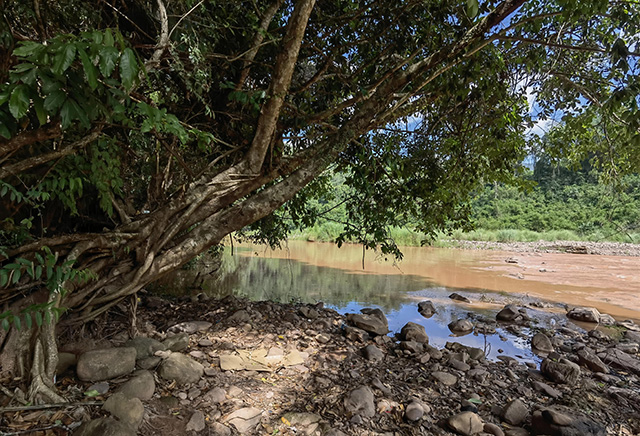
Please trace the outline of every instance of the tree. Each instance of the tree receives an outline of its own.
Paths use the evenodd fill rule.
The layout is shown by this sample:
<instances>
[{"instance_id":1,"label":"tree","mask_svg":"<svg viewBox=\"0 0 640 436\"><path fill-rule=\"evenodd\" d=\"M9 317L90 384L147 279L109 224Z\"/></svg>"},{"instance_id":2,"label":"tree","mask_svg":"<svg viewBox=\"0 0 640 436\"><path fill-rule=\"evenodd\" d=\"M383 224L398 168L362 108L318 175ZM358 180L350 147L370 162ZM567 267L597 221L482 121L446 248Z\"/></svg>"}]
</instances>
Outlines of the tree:
<instances>
[{"instance_id":1,"label":"tree","mask_svg":"<svg viewBox=\"0 0 640 436\"><path fill-rule=\"evenodd\" d=\"M326 170L343 173L354 194L345 200L351 224L343 235L390 252L398 251L385 232L387 225L419 219L419 230L428 232L466 223L468 194L482 181L512 179L526 152L525 132L530 118L525 95L535 88L545 117L561 109L567 117L589 110L624 130L634 148L638 150L637 45L640 9L634 2L557 0L420 1L414 0L282 0L171 2L168 11L163 1L94 2L37 0L31 3L5 1L0 101L0 191L2 206L0 297L5 305L2 362L4 372L30 372L32 399L59 399L51 382L56 360L54 326L59 313L63 326L89 322L166 273L213 246L230 233L252 225L260 237L273 242L286 231L285 218L295 225L311 225L315 212L307 207L309 198L330 189Z\"/></svg>"}]
</instances>

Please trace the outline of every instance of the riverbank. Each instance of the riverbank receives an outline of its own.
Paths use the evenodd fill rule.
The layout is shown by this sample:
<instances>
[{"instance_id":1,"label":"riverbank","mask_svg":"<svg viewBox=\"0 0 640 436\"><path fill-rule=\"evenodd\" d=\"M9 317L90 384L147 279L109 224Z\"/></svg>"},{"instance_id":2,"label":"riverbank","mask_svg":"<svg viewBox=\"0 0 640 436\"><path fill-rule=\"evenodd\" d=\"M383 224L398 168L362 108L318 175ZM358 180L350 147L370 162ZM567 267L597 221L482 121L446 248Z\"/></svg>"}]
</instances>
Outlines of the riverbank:
<instances>
[{"instance_id":1,"label":"riverbank","mask_svg":"<svg viewBox=\"0 0 640 436\"><path fill-rule=\"evenodd\" d=\"M466 232L457 230L450 234L439 233L434 237L428 237L423 234L411 231L405 228L392 228L389 235L397 245L414 247L425 245L442 248L487 249L495 250L514 251L572 252L588 254L640 256L640 233L620 233L614 234L592 233L583 235L569 230L538 232L511 229L497 230L488 230L482 229ZM294 232L289 239L313 242L334 242L340 233L343 227L333 224L328 223L298 232Z\"/></svg>"},{"instance_id":2,"label":"riverbank","mask_svg":"<svg viewBox=\"0 0 640 436\"><path fill-rule=\"evenodd\" d=\"M583 254L613 256L630 256L635 257L640 256L640 244L636 244L616 242L563 241L504 242L488 241L448 240L451 248L455 248L481 250L493 250L513 252L558 253Z\"/></svg>"},{"instance_id":3,"label":"riverbank","mask_svg":"<svg viewBox=\"0 0 640 436\"><path fill-rule=\"evenodd\" d=\"M535 320L529 317L527 307L511 307L498 318L468 318L457 325L464 329L465 320L478 335L489 334L498 324L520 334L528 344L538 347L539 358L524 363L510 356L499 356L495 362L486 359L484 350L451 343L440 349L428 345L428 333L411 324L393 337L386 335L385 319L378 311L344 316L318 305L254 302L233 298L214 300L198 297L169 300L147 295L138 305L136 338L131 339L130 326L116 310L82 335L71 331L61 337L61 360L67 368L60 368L56 385L69 400L78 402L68 408L2 413L2 431L33 429L36 436L38 427L56 428L55 434L98 435L174 435L178 434L253 435L505 435L568 434L629 436L640 433L640 361L637 356L640 333L619 326L607 332L581 330L569 323L535 335ZM416 305L416 316L430 316L429 304ZM1 398L1 406L6 407L8 398ZM639 331L635 323L626 326Z\"/></svg>"}]
</instances>

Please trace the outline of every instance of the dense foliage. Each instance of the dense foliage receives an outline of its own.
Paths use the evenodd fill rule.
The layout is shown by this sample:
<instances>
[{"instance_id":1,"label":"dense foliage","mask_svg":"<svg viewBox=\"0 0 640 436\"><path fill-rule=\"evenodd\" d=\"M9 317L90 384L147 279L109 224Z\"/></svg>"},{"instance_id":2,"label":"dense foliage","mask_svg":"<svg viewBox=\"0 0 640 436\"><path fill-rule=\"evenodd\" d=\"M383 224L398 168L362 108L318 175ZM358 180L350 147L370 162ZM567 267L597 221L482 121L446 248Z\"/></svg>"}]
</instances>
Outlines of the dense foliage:
<instances>
[{"instance_id":1,"label":"dense foliage","mask_svg":"<svg viewBox=\"0 0 640 436\"><path fill-rule=\"evenodd\" d=\"M275 243L290 227L314 224L313 200L331 191L331 174L340 174L351 193L344 201L348 224L339 240L349 239L397 253L388 228L409 221L426 234L469 222L468 196L484 183L512 181L528 151L525 133L534 121L561 116L568 127L544 147L548 152L582 161L586 155L611 178L637 168L640 154L638 59L640 8L634 1L494 0L481 1L365 0L151 1L40 1L2 2L0 82L0 300L5 306L3 318L24 319L42 310L68 308L67 323L85 323L130 297L147 284L220 242L225 235L252 225L259 238ZM45 342L36 332L0 340L4 347L38 343L52 354L52 332ZM34 392L46 392L52 359ZM15 361L43 361L33 353ZM538 95L533 114L527 97Z\"/></svg>"}]
</instances>

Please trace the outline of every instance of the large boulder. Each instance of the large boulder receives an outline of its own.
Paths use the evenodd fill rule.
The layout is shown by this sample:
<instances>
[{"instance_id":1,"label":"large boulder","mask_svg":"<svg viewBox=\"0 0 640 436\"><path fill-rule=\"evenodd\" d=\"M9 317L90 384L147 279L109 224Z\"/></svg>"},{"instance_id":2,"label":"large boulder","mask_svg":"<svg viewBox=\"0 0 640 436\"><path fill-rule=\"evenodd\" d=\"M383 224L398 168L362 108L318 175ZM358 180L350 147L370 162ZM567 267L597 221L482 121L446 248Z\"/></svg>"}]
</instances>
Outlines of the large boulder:
<instances>
[{"instance_id":1,"label":"large boulder","mask_svg":"<svg viewBox=\"0 0 640 436\"><path fill-rule=\"evenodd\" d=\"M400 335L400 339L404 341L414 341L422 343L428 343L429 339L425 331L425 327L419 324L411 322L408 322L401 330Z\"/></svg>"},{"instance_id":2,"label":"large boulder","mask_svg":"<svg viewBox=\"0 0 640 436\"><path fill-rule=\"evenodd\" d=\"M153 356L156 351L163 351L167 349L166 345L152 338L138 336L128 341L123 345L126 347L132 347L136 349L136 360L147 358Z\"/></svg>"},{"instance_id":3,"label":"large boulder","mask_svg":"<svg viewBox=\"0 0 640 436\"><path fill-rule=\"evenodd\" d=\"M529 411L525 404L519 399L514 399L505 405L502 411L502 416L504 421L512 425L517 426L524 422L529 415Z\"/></svg>"},{"instance_id":4,"label":"large boulder","mask_svg":"<svg viewBox=\"0 0 640 436\"><path fill-rule=\"evenodd\" d=\"M603 426L590 419L583 416L575 417L557 410L548 408L540 410L534 412L532 418L532 429L534 435L574 436L605 436L606 432Z\"/></svg>"},{"instance_id":5,"label":"large boulder","mask_svg":"<svg viewBox=\"0 0 640 436\"><path fill-rule=\"evenodd\" d=\"M514 321L521 315L517 307L512 304L507 305L497 313L496 318L498 321L502 321L509 322Z\"/></svg>"},{"instance_id":6,"label":"large boulder","mask_svg":"<svg viewBox=\"0 0 640 436\"><path fill-rule=\"evenodd\" d=\"M558 362L548 358L542 361L540 369L545 376L556 383L562 383L572 385L576 383L580 375L580 369L578 365L562 357Z\"/></svg>"},{"instance_id":7,"label":"large boulder","mask_svg":"<svg viewBox=\"0 0 640 436\"><path fill-rule=\"evenodd\" d=\"M597 309L592 307L574 307L567 313L567 317L579 321L597 323L599 323L601 315Z\"/></svg>"},{"instance_id":8,"label":"large boulder","mask_svg":"<svg viewBox=\"0 0 640 436\"><path fill-rule=\"evenodd\" d=\"M100 418L87 422L78 428L73 434L73 436L135 436L137 432L135 430L124 423L119 421L112 417L108 417L104 418Z\"/></svg>"},{"instance_id":9,"label":"large boulder","mask_svg":"<svg viewBox=\"0 0 640 436\"><path fill-rule=\"evenodd\" d=\"M448 324L448 328L454 333L459 334L464 334L468 333L472 331L474 327L470 321L466 319L459 319L455 320Z\"/></svg>"},{"instance_id":10,"label":"large boulder","mask_svg":"<svg viewBox=\"0 0 640 436\"><path fill-rule=\"evenodd\" d=\"M370 388L365 386L362 386L350 392L348 396L344 400L344 407L349 416L356 415L360 415L361 417L368 418L375 416L376 411L374 401L374 395Z\"/></svg>"},{"instance_id":11,"label":"large boulder","mask_svg":"<svg viewBox=\"0 0 640 436\"><path fill-rule=\"evenodd\" d=\"M78 360L76 370L79 379L85 381L98 381L107 380L129 374L134 370L137 352L135 348L129 347L121 347L88 351L81 355Z\"/></svg>"},{"instance_id":12,"label":"large boulder","mask_svg":"<svg viewBox=\"0 0 640 436\"><path fill-rule=\"evenodd\" d=\"M166 380L175 380L179 385L197 382L202 376L204 372L204 368L202 364L183 354L174 352L169 355L161 364L158 371L159 376Z\"/></svg>"},{"instance_id":13,"label":"large boulder","mask_svg":"<svg viewBox=\"0 0 640 436\"><path fill-rule=\"evenodd\" d=\"M347 322L363 330L376 335L386 335L389 331L387 318L380 309L365 308L361 310L362 314L357 314L351 313L347 314Z\"/></svg>"},{"instance_id":14,"label":"large boulder","mask_svg":"<svg viewBox=\"0 0 640 436\"><path fill-rule=\"evenodd\" d=\"M640 360L630 355L619 349L614 348L610 348L605 351L598 354L598 357L605 363L618 368L640 375Z\"/></svg>"},{"instance_id":15,"label":"large boulder","mask_svg":"<svg viewBox=\"0 0 640 436\"><path fill-rule=\"evenodd\" d=\"M427 300L428 301L423 301L419 303L418 304L418 311L423 317L428 318L432 317L436 312L436 310L432 302Z\"/></svg>"},{"instance_id":16,"label":"large boulder","mask_svg":"<svg viewBox=\"0 0 640 436\"><path fill-rule=\"evenodd\" d=\"M542 333L538 332L532 337L531 344L533 350L543 353L550 353L554 351L554 348L549 337Z\"/></svg>"},{"instance_id":17,"label":"large boulder","mask_svg":"<svg viewBox=\"0 0 640 436\"><path fill-rule=\"evenodd\" d=\"M152 373L146 370L140 370L129 380L118 389L118 392L122 392L127 398L137 398L141 400L147 400L151 399L155 391L156 386L155 384L155 380Z\"/></svg>"},{"instance_id":18,"label":"large boulder","mask_svg":"<svg viewBox=\"0 0 640 436\"><path fill-rule=\"evenodd\" d=\"M104 404L103 409L109 412L120 421L126 424L133 429L138 429L144 416L144 407L140 399L136 398L128 398L123 392L118 392L108 398Z\"/></svg>"},{"instance_id":19,"label":"large boulder","mask_svg":"<svg viewBox=\"0 0 640 436\"><path fill-rule=\"evenodd\" d=\"M609 373L609 369L607 365L594 353L588 348L583 348L577 352L580 364L587 367L592 371L606 374Z\"/></svg>"},{"instance_id":20,"label":"large boulder","mask_svg":"<svg viewBox=\"0 0 640 436\"><path fill-rule=\"evenodd\" d=\"M447 421L448 426L453 430L458 433L465 436L473 436L483 431L484 426L482 421L478 415L472 412L467 411L456 414L450 417Z\"/></svg>"}]
</instances>

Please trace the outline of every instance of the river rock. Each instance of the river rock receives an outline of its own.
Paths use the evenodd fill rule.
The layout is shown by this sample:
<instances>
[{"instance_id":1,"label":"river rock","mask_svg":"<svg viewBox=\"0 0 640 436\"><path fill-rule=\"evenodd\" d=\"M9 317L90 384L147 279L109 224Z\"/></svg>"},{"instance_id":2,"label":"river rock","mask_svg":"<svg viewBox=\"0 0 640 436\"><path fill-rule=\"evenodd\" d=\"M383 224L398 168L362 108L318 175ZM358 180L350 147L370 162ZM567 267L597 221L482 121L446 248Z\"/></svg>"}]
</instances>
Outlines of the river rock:
<instances>
[{"instance_id":1,"label":"river rock","mask_svg":"<svg viewBox=\"0 0 640 436\"><path fill-rule=\"evenodd\" d=\"M350 326L345 326L345 337L350 340L356 342L367 342L369 339L369 334L365 331L359 328Z\"/></svg>"},{"instance_id":2,"label":"river rock","mask_svg":"<svg viewBox=\"0 0 640 436\"><path fill-rule=\"evenodd\" d=\"M612 366L640 375L640 360L637 359L621 350L614 348L610 348L605 351L597 355L604 362Z\"/></svg>"},{"instance_id":3,"label":"river rock","mask_svg":"<svg viewBox=\"0 0 640 436\"><path fill-rule=\"evenodd\" d=\"M634 355L637 354L640 350L640 345L637 343L618 343L617 345L616 343L616 348L626 353Z\"/></svg>"},{"instance_id":4,"label":"river rock","mask_svg":"<svg viewBox=\"0 0 640 436\"><path fill-rule=\"evenodd\" d=\"M135 348L127 347L103 349L88 351L81 355L78 360L76 372L79 378L84 381L99 381L111 379L131 373L135 367L136 353Z\"/></svg>"},{"instance_id":5,"label":"river rock","mask_svg":"<svg viewBox=\"0 0 640 436\"><path fill-rule=\"evenodd\" d=\"M369 418L375 416L375 412L374 395L370 388L365 386L362 386L350 392L348 396L344 400L344 406L346 411L349 416L358 415L362 417Z\"/></svg>"},{"instance_id":6,"label":"river rock","mask_svg":"<svg viewBox=\"0 0 640 436\"><path fill-rule=\"evenodd\" d=\"M206 424L205 421L205 416L202 411L196 410L192 415L189 421L186 426L186 431L188 432L192 431L199 432L205 429Z\"/></svg>"},{"instance_id":7,"label":"river rock","mask_svg":"<svg viewBox=\"0 0 640 436\"><path fill-rule=\"evenodd\" d=\"M100 418L92 420L84 424L73 433L73 436L136 436L136 430L135 430L124 423L117 420L112 417L108 417L104 418Z\"/></svg>"},{"instance_id":8,"label":"river rock","mask_svg":"<svg viewBox=\"0 0 640 436\"><path fill-rule=\"evenodd\" d=\"M553 409L542 409L534 412L532 418L533 435L575 436L605 436L605 428L599 424L585 417L574 417Z\"/></svg>"},{"instance_id":9,"label":"river rock","mask_svg":"<svg viewBox=\"0 0 640 436\"><path fill-rule=\"evenodd\" d=\"M419 303L418 304L418 311L423 317L428 318L432 317L436 312L436 310L432 302L427 300L428 301L423 301Z\"/></svg>"},{"instance_id":10,"label":"river rock","mask_svg":"<svg viewBox=\"0 0 640 436\"><path fill-rule=\"evenodd\" d=\"M548 358L542 361L540 369L545 376L551 380L557 383L575 384L580 374L580 369L578 365L566 359L562 358L558 361L555 361Z\"/></svg>"},{"instance_id":11,"label":"river rock","mask_svg":"<svg viewBox=\"0 0 640 436\"><path fill-rule=\"evenodd\" d=\"M504 421L512 425L517 426L524 422L529 415L529 411L525 404L519 399L514 399L505 405L503 409L501 414Z\"/></svg>"},{"instance_id":12,"label":"river rock","mask_svg":"<svg viewBox=\"0 0 640 436\"><path fill-rule=\"evenodd\" d=\"M447 372L439 371L435 371L431 373L431 376L436 380L444 385L448 386L452 386L456 384L458 380L456 376Z\"/></svg>"},{"instance_id":13,"label":"river rock","mask_svg":"<svg viewBox=\"0 0 640 436\"><path fill-rule=\"evenodd\" d=\"M226 397L226 392L223 388L219 387L215 387L206 393L203 397L203 401L209 404L219 404L225 401Z\"/></svg>"},{"instance_id":14,"label":"river rock","mask_svg":"<svg viewBox=\"0 0 640 436\"><path fill-rule=\"evenodd\" d=\"M179 384L196 383L204 373L204 368L202 364L183 354L179 353L171 353L162 363L159 368L158 373L159 376L166 380L175 380Z\"/></svg>"},{"instance_id":15,"label":"river rock","mask_svg":"<svg viewBox=\"0 0 640 436\"><path fill-rule=\"evenodd\" d=\"M166 348L166 349L174 352L181 351L185 349L189 346L189 334L185 332L182 332L166 338L162 343Z\"/></svg>"},{"instance_id":16,"label":"river rock","mask_svg":"<svg viewBox=\"0 0 640 436\"><path fill-rule=\"evenodd\" d=\"M624 335L625 339L635 343L640 343L640 333L630 330L626 330Z\"/></svg>"},{"instance_id":17,"label":"river rock","mask_svg":"<svg viewBox=\"0 0 640 436\"><path fill-rule=\"evenodd\" d=\"M450 293L449 298L457 301L461 301L467 303L471 303L471 302L468 298L463 296L455 292L451 294Z\"/></svg>"},{"instance_id":18,"label":"river rock","mask_svg":"<svg viewBox=\"0 0 640 436\"><path fill-rule=\"evenodd\" d=\"M293 428L297 429L297 433L304 435L309 435L320 434L320 432L316 433L322 421L322 417L316 414L305 412L288 412L283 415L283 418L289 422Z\"/></svg>"},{"instance_id":19,"label":"river rock","mask_svg":"<svg viewBox=\"0 0 640 436\"><path fill-rule=\"evenodd\" d=\"M166 332L176 334L183 332L189 334L206 331L212 326L212 323L207 321L189 321L185 322L182 322L171 327Z\"/></svg>"},{"instance_id":20,"label":"river rock","mask_svg":"<svg viewBox=\"0 0 640 436\"><path fill-rule=\"evenodd\" d=\"M400 348L407 351L412 354L419 354L423 353L424 349L424 344L419 342L413 341L401 341L400 344Z\"/></svg>"},{"instance_id":21,"label":"river rock","mask_svg":"<svg viewBox=\"0 0 640 436\"><path fill-rule=\"evenodd\" d=\"M429 339L425 331L425 327L419 324L412 322L408 322L401 330L400 335L400 339L404 341L415 341L421 343L428 343Z\"/></svg>"},{"instance_id":22,"label":"river rock","mask_svg":"<svg viewBox=\"0 0 640 436\"><path fill-rule=\"evenodd\" d=\"M607 365L594 353L588 348L583 348L577 352L577 357L578 355L580 365L586 366L588 368L592 371L606 374L609 373L609 369Z\"/></svg>"},{"instance_id":23,"label":"river rock","mask_svg":"<svg viewBox=\"0 0 640 436\"><path fill-rule=\"evenodd\" d=\"M497 313L496 318L498 321L502 321L509 322L516 320L520 315L518 308L512 304L507 305Z\"/></svg>"},{"instance_id":24,"label":"river rock","mask_svg":"<svg viewBox=\"0 0 640 436\"><path fill-rule=\"evenodd\" d=\"M567 313L567 317L579 321L597 323L600 321L600 315L599 311L595 308L591 307L574 307Z\"/></svg>"},{"instance_id":25,"label":"river rock","mask_svg":"<svg viewBox=\"0 0 640 436\"><path fill-rule=\"evenodd\" d=\"M554 351L553 346L549 337L544 334L538 331L532 338L531 343L532 349L544 353L550 353Z\"/></svg>"},{"instance_id":26,"label":"river rock","mask_svg":"<svg viewBox=\"0 0 640 436\"><path fill-rule=\"evenodd\" d=\"M372 361L379 361L383 359L384 358L384 354L379 348L372 344L370 344L363 349L363 354L366 359Z\"/></svg>"},{"instance_id":27,"label":"river rock","mask_svg":"<svg viewBox=\"0 0 640 436\"><path fill-rule=\"evenodd\" d=\"M167 349L166 345L152 338L138 336L128 341L123 345L126 347L132 347L136 349L136 360L147 358L153 356L156 351L163 351Z\"/></svg>"},{"instance_id":28,"label":"river rock","mask_svg":"<svg viewBox=\"0 0 640 436\"><path fill-rule=\"evenodd\" d=\"M558 398L562 396L562 393L558 390L540 381L536 380L532 382L532 387L533 385L534 389L552 398Z\"/></svg>"},{"instance_id":29,"label":"river rock","mask_svg":"<svg viewBox=\"0 0 640 436\"><path fill-rule=\"evenodd\" d=\"M229 423L235 427L240 434L253 434L256 427L260 422L262 413L263 412L259 409L251 407L246 407L235 411L223 418L223 422Z\"/></svg>"},{"instance_id":30,"label":"river rock","mask_svg":"<svg viewBox=\"0 0 640 436\"><path fill-rule=\"evenodd\" d=\"M120 421L126 424L130 427L137 430L141 423L144 416L144 407L139 398L129 398L121 392L118 392L107 399L103 406L103 409L109 412Z\"/></svg>"},{"instance_id":31,"label":"river rock","mask_svg":"<svg viewBox=\"0 0 640 436\"><path fill-rule=\"evenodd\" d=\"M599 323L604 325L611 326L615 325L616 321L611 315L607 314L601 314L599 318Z\"/></svg>"},{"instance_id":32,"label":"river rock","mask_svg":"<svg viewBox=\"0 0 640 436\"><path fill-rule=\"evenodd\" d=\"M347 321L357 327L365 331L378 335L386 335L389 331L387 319L383 312L379 309L366 308L361 310L362 314L357 314L351 313L347 314Z\"/></svg>"},{"instance_id":33,"label":"river rock","mask_svg":"<svg viewBox=\"0 0 640 436\"><path fill-rule=\"evenodd\" d=\"M473 324L469 320L465 319L458 319L448 324L448 328L454 333L470 333L473 329Z\"/></svg>"},{"instance_id":34,"label":"river rock","mask_svg":"<svg viewBox=\"0 0 640 436\"><path fill-rule=\"evenodd\" d=\"M504 432L503 431L498 425L491 423L484 423L483 427L483 431L488 434L495 436L504 436Z\"/></svg>"},{"instance_id":35,"label":"river rock","mask_svg":"<svg viewBox=\"0 0 640 436\"><path fill-rule=\"evenodd\" d=\"M483 431L483 423L479 416L475 413L466 411L459 413L450 417L447 421L448 426L457 433L466 436L472 436Z\"/></svg>"},{"instance_id":36,"label":"river rock","mask_svg":"<svg viewBox=\"0 0 640 436\"><path fill-rule=\"evenodd\" d=\"M144 370L142 370L135 373L133 377L121 386L117 391L122 393L129 398L137 398L144 401L151 399L155 391L155 387L156 387L154 378L151 372Z\"/></svg>"},{"instance_id":37,"label":"river rock","mask_svg":"<svg viewBox=\"0 0 640 436\"><path fill-rule=\"evenodd\" d=\"M72 353L62 352L58 352L58 361L56 369L56 374L58 375L62 374L70 368L76 366L78 360L76 355Z\"/></svg>"},{"instance_id":38,"label":"river rock","mask_svg":"<svg viewBox=\"0 0 640 436\"><path fill-rule=\"evenodd\" d=\"M422 405L417 401L413 401L406 406L405 413L405 418L409 421L417 421L421 419L424 415L424 409Z\"/></svg>"},{"instance_id":39,"label":"river rock","mask_svg":"<svg viewBox=\"0 0 640 436\"><path fill-rule=\"evenodd\" d=\"M628 319L626 320L616 322L616 325L619 326L623 327L629 330L637 332L640 332L640 325L637 324L633 321Z\"/></svg>"}]
</instances>

